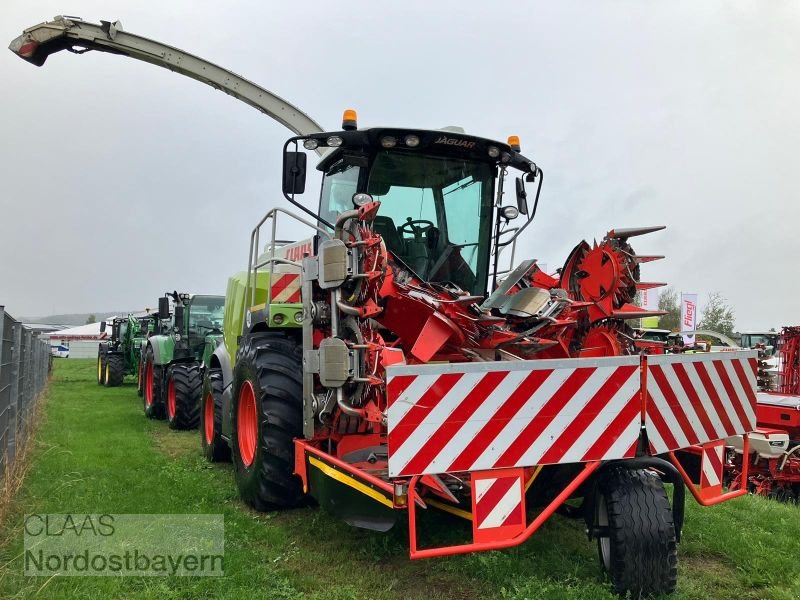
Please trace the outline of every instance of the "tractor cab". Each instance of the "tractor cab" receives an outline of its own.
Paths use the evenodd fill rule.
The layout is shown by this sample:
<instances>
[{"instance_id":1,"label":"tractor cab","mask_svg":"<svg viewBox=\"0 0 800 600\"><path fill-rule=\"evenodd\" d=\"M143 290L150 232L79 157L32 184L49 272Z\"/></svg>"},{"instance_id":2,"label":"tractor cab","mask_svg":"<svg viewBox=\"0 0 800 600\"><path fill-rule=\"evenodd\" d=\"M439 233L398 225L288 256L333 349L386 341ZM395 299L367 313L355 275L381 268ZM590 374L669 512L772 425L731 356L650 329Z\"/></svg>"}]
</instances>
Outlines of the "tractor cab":
<instances>
[{"instance_id":1,"label":"tractor cab","mask_svg":"<svg viewBox=\"0 0 800 600\"><path fill-rule=\"evenodd\" d=\"M207 335L211 333L221 334L224 314L224 296L196 295L191 297L186 306L185 315L186 331L190 348L199 356L202 352Z\"/></svg>"},{"instance_id":2,"label":"tractor cab","mask_svg":"<svg viewBox=\"0 0 800 600\"><path fill-rule=\"evenodd\" d=\"M524 180L533 181L540 172L534 163L519 153L518 139L512 137L509 144L464 134L461 130L428 130L385 128L357 130L354 111L346 111L342 131L293 138L286 144L302 145L307 150L328 149L318 167L323 174L318 219L321 225L333 228L338 216L373 201L381 202L372 224L373 230L380 235L395 261L423 282L454 286L473 295L485 295L488 283L497 266L498 251L513 241L524 227L500 230L520 214L528 214ZM286 150L284 166L284 192L292 203L294 194L304 191L305 154ZM502 206L504 180L509 168L519 169L516 206Z\"/></svg>"}]
</instances>

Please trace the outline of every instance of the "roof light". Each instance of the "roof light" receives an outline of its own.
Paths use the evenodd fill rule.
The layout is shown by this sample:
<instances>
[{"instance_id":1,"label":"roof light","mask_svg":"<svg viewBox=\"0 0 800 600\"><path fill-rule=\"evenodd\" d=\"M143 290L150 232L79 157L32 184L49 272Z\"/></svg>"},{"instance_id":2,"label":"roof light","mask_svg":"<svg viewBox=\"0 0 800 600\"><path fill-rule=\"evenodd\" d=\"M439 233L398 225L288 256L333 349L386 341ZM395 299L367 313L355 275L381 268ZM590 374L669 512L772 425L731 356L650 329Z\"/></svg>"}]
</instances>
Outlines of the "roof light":
<instances>
[{"instance_id":1,"label":"roof light","mask_svg":"<svg viewBox=\"0 0 800 600\"><path fill-rule=\"evenodd\" d=\"M346 109L343 113L342 125L342 129L348 131L357 129L357 112L353 109Z\"/></svg>"},{"instance_id":2,"label":"roof light","mask_svg":"<svg viewBox=\"0 0 800 600\"><path fill-rule=\"evenodd\" d=\"M417 135L410 134L412 135L407 135L404 139L406 146L411 147L417 147L421 141Z\"/></svg>"},{"instance_id":3,"label":"roof light","mask_svg":"<svg viewBox=\"0 0 800 600\"><path fill-rule=\"evenodd\" d=\"M384 136L381 140L381 146L384 148L391 148L395 147L397 142L396 138L389 136Z\"/></svg>"},{"instance_id":4,"label":"roof light","mask_svg":"<svg viewBox=\"0 0 800 600\"><path fill-rule=\"evenodd\" d=\"M508 137L507 142L511 149L517 152L519 152L521 148L520 144L520 140L519 136L512 135Z\"/></svg>"},{"instance_id":5,"label":"roof light","mask_svg":"<svg viewBox=\"0 0 800 600\"><path fill-rule=\"evenodd\" d=\"M326 139L326 144L331 147L338 147L342 145L343 143L343 139L339 136L331 136Z\"/></svg>"},{"instance_id":6,"label":"roof light","mask_svg":"<svg viewBox=\"0 0 800 600\"><path fill-rule=\"evenodd\" d=\"M491 158L495 158L499 157L500 153L500 149L495 146L489 146L487 150L488 154Z\"/></svg>"},{"instance_id":7,"label":"roof light","mask_svg":"<svg viewBox=\"0 0 800 600\"><path fill-rule=\"evenodd\" d=\"M303 143L304 148L307 150L314 150L318 148L319 144L318 140L314 139L306 139Z\"/></svg>"}]
</instances>

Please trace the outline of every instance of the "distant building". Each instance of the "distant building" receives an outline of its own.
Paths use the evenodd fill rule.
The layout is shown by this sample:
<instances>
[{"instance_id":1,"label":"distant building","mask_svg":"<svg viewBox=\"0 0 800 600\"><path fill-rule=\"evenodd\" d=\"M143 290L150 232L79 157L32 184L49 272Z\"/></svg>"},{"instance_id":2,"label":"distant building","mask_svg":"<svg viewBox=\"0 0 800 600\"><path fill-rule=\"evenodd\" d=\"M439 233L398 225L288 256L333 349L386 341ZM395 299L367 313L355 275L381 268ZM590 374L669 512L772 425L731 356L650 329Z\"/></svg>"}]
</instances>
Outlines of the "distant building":
<instances>
[{"instance_id":1,"label":"distant building","mask_svg":"<svg viewBox=\"0 0 800 600\"><path fill-rule=\"evenodd\" d=\"M107 337L107 332L100 332L100 322L80 326L56 330L42 335L50 340L51 350L53 356L65 358L96 358L99 342Z\"/></svg>"}]
</instances>

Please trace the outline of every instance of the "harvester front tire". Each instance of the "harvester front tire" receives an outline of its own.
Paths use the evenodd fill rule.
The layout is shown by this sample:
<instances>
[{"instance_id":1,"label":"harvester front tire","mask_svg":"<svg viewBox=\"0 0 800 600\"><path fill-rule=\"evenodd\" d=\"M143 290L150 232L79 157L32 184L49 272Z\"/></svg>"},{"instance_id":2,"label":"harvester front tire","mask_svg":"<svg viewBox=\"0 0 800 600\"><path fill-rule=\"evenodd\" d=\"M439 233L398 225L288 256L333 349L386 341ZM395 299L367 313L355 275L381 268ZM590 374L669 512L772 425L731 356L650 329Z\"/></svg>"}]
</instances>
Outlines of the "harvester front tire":
<instances>
[{"instance_id":1,"label":"harvester front tire","mask_svg":"<svg viewBox=\"0 0 800 600\"><path fill-rule=\"evenodd\" d=\"M143 403L145 416L152 419L164 419L164 405L162 395L163 366L154 364L154 357L152 348L148 348L146 353L145 362L145 378Z\"/></svg>"},{"instance_id":2,"label":"harvester front tire","mask_svg":"<svg viewBox=\"0 0 800 600\"><path fill-rule=\"evenodd\" d=\"M600 482L595 506L596 512L596 524L601 532L598 536L598 550L601 562L609 575L615 591L622 596L629 594L634 598L673 593L677 580L677 559L676 538L672 511L661 480L654 474L644 469L634 470L611 466Z\"/></svg>"},{"instance_id":3,"label":"harvester front tire","mask_svg":"<svg viewBox=\"0 0 800 600\"><path fill-rule=\"evenodd\" d=\"M107 356L105 384L108 387L113 387L121 385L123 382L125 372L124 361L124 356L117 354L111 354Z\"/></svg>"},{"instance_id":4,"label":"harvester front tire","mask_svg":"<svg viewBox=\"0 0 800 600\"><path fill-rule=\"evenodd\" d=\"M294 474L294 448L293 439L302 436L302 352L300 344L281 333L258 333L243 338L238 354L234 376L232 453L238 489L243 500L252 507L260 511L296 506L302 498L301 482Z\"/></svg>"},{"instance_id":5,"label":"harvester front tire","mask_svg":"<svg viewBox=\"0 0 800 600\"><path fill-rule=\"evenodd\" d=\"M201 367L197 364L185 364L179 363L171 366L167 372L167 383L166 412L168 422L170 429L184 430L197 429L200 418L200 403L202 384Z\"/></svg>"},{"instance_id":6,"label":"harvester front tire","mask_svg":"<svg viewBox=\"0 0 800 600\"><path fill-rule=\"evenodd\" d=\"M229 446L222 437L222 408L223 378L221 369L208 369L205 375L202 396L202 406L200 412L200 425L201 441L203 452L208 461L213 462L229 461L231 455Z\"/></svg>"}]
</instances>

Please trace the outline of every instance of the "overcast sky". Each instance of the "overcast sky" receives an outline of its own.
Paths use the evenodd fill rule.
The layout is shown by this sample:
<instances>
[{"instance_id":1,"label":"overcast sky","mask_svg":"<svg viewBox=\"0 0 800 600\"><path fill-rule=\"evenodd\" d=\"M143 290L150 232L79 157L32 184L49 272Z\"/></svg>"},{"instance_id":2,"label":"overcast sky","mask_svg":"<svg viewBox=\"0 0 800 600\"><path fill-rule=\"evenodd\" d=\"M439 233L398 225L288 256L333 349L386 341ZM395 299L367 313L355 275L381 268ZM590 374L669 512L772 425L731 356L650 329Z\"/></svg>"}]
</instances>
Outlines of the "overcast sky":
<instances>
[{"instance_id":1,"label":"overcast sky","mask_svg":"<svg viewBox=\"0 0 800 600\"><path fill-rule=\"evenodd\" d=\"M740 330L800 323L800 200L797 163L800 159L800 4L796 2L430 2L263 2L3 0L0 35L3 48L26 27L66 12L94 21L119 19L126 30L182 48L241 74L293 102L328 129L339 128L342 108L357 108L361 125L388 124L425 128L459 125L474 134L501 139L518 133L525 153L547 174L537 221L529 228L517 257L532 256L555 269L579 240L597 238L613 227L665 224L667 231L635 240L637 251L668 256L643 268L644 280L665 281L685 292L721 292L734 307ZM0 302L14 315L31 315L151 307L165 289L224 294L227 276L246 265L250 229L269 208L280 204L280 151L289 132L253 109L202 84L134 60L102 53L54 55L39 69L4 51L0 52ZM315 206L313 188L304 199Z\"/></svg>"}]
</instances>

